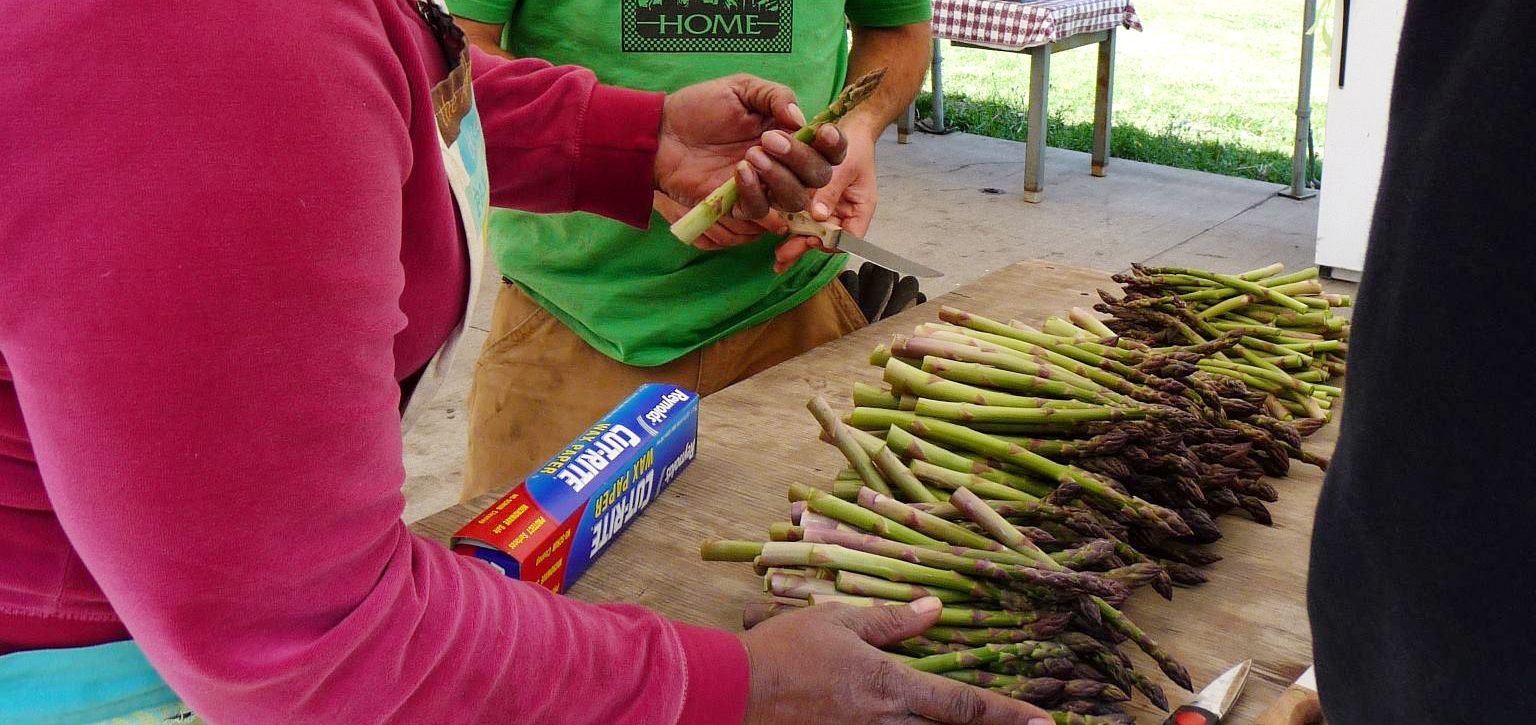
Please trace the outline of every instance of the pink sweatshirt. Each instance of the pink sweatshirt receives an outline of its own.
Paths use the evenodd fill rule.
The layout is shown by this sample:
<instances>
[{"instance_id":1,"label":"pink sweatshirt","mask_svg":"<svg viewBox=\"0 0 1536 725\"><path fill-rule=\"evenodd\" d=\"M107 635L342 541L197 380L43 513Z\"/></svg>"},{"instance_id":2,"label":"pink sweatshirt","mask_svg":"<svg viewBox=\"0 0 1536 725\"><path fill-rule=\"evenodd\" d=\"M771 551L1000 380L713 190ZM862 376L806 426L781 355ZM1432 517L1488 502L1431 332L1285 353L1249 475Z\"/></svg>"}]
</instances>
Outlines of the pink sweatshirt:
<instances>
[{"instance_id":1,"label":"pink sweatshirt","mask_svg":"<svg viewBox=\"0 0 1536 725\"><path fill-rule=\"evenodd\" d=\"M637 607L585 605L520 584L404 529L397 381L422 366L455 323L466 293L466 264L437 147L428 90L446 71L437 45L407 0L333 0L323 3L122 3L94 1L16 4L0 31L0 192L0 652L135 638L167 682L207 719L221 723L740 723L747 693L746 653L731 634L674 623ZM476 91L486 133L494 204L538 211L587 210L639 225L648 218L661 96L599 86L585 70L475 55Z\"/></svg>"}]
</instances>

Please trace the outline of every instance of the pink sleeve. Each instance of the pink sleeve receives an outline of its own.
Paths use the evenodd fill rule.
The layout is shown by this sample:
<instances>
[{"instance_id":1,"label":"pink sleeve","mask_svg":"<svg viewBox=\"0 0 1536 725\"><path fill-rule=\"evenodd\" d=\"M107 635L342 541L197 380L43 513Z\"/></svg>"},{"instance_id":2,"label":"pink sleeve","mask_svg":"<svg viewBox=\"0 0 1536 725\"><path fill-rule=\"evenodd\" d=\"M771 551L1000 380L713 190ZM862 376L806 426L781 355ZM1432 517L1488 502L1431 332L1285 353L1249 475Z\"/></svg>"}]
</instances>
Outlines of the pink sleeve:
<instances>
[{"instance_id":1,"label":"pink sleeve","mask_svg":"<svg viewBox=\"0 0 1536 725\"><path fill-rule=\"evenodd\" d=\"M472 49L476 98L485 132L493 205L538 212L587 211L643 228L650 223L655 156L664 94L600 85L589 71L568 66L554 67L539 59L509 60Z\"/></svg>"},{"instance_id":2,"label":"pink sleeve","mask_svg":"<svg viewBox=\"0 0 1536 725\"><path fill-rule=\"evenodd\" d=\"M734 635L676 624L635 606L593 606L547 594L409 533L401 523L403 473L392 346L403 325L401 247L446 229L402 218L401 188L438 161L410 119L424 95L394 55L410 26L391 27L394 3L337 2L318 12L305 4L267 4L233 13L219 5L136 8L134 27L110 32L99 8L29 7L7 22L11 38L70 38L69 29L95 28L102 45L70 64L40 46L15 56L39 59L0 81L0 106L23 102L38 113L0 119L0 196L9 200L0 214L0 351L9 365L50 500L71 541L135 639L172 687L209 721L223 723L740 723L747 689L746 655ZM588 142L612 132L580 123L582 98L567 69L502 78L497 86L561 132L583 131ZM547 181L586 173L578 160L545 171ZM518 150L505 146L499 164L518 167ZM584 203L585 176L570 199Z\"/></svg>"}]
</instances>

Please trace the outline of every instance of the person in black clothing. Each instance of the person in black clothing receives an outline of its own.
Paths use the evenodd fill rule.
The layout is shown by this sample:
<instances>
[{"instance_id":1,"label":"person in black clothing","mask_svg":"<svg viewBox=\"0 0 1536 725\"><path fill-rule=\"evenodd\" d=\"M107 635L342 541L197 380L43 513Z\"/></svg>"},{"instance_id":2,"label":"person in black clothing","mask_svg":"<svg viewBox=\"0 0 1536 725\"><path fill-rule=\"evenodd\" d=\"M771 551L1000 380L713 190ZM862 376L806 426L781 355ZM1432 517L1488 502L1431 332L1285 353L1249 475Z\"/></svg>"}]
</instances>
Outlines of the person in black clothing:
<instances>
[{"instance_id":1,"label":"person in black clothing","mask_svg":"<svg viewBox=\"0 0 1536 725\"><path fill-rule=\"evenodd\" d=\"M1384 168L1353 330L1348 392L1339 445L1322 494L1313 537L1309 598L1319 687L1329 725L1536 723L1536 567L1530 563L1536 531L1536 408L1530 403L1536 368L1536 159L1531 113L1536 110L1536 61L1530 51L1536 4L1514 0L1475 2L1409 0L1398 60Z\"/></svg>"}]
</instances>

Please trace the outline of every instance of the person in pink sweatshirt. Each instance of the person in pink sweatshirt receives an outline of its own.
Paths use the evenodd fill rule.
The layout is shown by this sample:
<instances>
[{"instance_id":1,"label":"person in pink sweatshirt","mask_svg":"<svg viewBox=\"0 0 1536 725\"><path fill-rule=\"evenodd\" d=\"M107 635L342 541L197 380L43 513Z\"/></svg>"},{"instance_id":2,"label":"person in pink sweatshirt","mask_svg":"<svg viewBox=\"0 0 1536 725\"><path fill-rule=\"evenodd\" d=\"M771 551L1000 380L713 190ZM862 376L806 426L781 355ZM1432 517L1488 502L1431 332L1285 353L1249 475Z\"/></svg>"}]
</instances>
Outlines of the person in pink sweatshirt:
<instances>
[{"instance_id":1,"label":"person in pink sweatshirt","mask_svg":"<svg viewBox=\"0 0 1536 725\"><path fill-rule=\"evenodd\" d=\"M870 646L916 635L937 619L937 600L877 611L824 606L782 617L740 636L670 621L636 606L597 606L554 596L409 533L402 524L401 385L424 367L462 317L470 265L438 143L430 91L449 69L436 35L411 0L336 0L326 3L116 3L18 4L0 34L0 314L0 722L109 720L143 697L109 698L111 667L89 657L112 642L131 647L196 715L214 723L666 723L1050 723L1037 708L900 666ZM601 86L583 69L473 55L472 68L494 204L541 212L588 211L641 226L648 219L654 187L689 203L734 173L748 214L800 207L844 151L834 130L782 153L745 152L798 120L788 89L741 75L664 96Z\"/></svg>"}]
</instances>

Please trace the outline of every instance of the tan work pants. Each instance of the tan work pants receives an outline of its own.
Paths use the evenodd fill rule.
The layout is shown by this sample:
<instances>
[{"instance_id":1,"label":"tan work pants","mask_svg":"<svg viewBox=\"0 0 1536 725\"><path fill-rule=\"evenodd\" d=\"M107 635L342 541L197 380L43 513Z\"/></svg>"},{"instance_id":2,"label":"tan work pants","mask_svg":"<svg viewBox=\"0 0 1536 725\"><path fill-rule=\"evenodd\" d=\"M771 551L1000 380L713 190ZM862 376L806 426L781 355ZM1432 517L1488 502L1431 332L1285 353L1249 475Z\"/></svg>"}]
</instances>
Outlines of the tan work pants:
<instances>
[{"instance_id":1,"label":"tan work pants","mask_svg":"<svg viewBox=\"0 0 1536 725\"><path fill-rule=\"evenodd\" d=\"M625 365L597 351L513 285L504 283L499 290L488 339L477 363L469 398L469 438L463 498L467 499L493 490L507 489L550 458L643 383L674 384L707 395L867 324L845 287L834 281L807 301L776 318L747 329L656 368Z\"/></svg>"}]
</instances>

